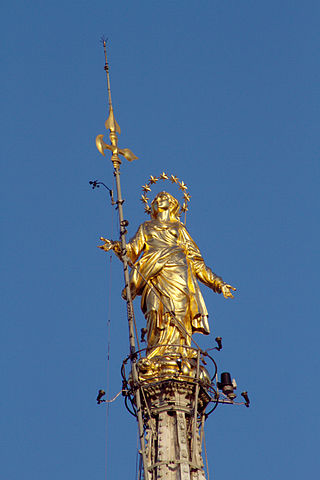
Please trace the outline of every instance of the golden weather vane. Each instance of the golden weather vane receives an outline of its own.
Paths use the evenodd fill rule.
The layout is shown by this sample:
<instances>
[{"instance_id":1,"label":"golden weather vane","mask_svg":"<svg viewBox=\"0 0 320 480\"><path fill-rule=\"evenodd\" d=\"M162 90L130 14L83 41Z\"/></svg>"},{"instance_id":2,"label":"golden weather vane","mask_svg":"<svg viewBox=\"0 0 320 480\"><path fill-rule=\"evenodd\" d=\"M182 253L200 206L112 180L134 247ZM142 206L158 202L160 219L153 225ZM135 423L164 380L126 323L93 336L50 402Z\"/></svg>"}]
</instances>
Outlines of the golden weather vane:
<instances>
[{"instance_id":1,"label":"golden weather vane","mask_svg":"<svg viewBox=\"0 0 320 480\"><path fill-rule=\"evenodd\" d=\"M107 79L108 98L109 108L109 114L108 118L105 123L106 130L110 130L109 136L111 144L106 144L103 140L103 134L98 135L96 138L96 145L99 151L104 156L106 148L112 152L112 162L116 162L121 165L121 161L119 157L119 153L121 155L129 161L132 161L138 158L133 153L129 148L122 149L118 148L118 135L116 134L121 134L121 130L119 125L115 119L112 102L111 92L109 71L109 67L107 57L106 45L106 41L103 37L102 41L104 50L105 60L105 68Z\"/></svg>"}]
</instances>

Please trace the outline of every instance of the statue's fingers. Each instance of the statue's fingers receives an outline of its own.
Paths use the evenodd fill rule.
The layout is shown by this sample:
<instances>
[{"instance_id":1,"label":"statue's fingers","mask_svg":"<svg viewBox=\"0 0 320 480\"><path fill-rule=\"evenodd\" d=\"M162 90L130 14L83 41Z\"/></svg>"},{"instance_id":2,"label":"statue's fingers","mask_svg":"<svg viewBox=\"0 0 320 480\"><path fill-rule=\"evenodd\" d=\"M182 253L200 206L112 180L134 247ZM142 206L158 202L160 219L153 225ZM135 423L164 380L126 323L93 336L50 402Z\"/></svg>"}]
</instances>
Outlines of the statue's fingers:
<instances>
[{"instance_id":1,"label":"statue's fingers","mask_svg":"<svg viewBox=\"0 0 320 480\"><path fill-rule=\"evenodd\" d=\"M233 294L231 293L230 288L233 288L234 290L234 287L230 287L232 286L226 284L225 286L224 284L222 291L225 298L234 298Z\"/></svg>"},{"instance_id":2,"label":"statue's fingers","mask_svg":"<svg viewBox=\"0 0 320 480\"><path fill-rule=\"evenodd\" d=\"M104 244L105 245L98 245L97 247L103 250L108 251L112 248L108 245Z\"/></svg>"}]
</instances>

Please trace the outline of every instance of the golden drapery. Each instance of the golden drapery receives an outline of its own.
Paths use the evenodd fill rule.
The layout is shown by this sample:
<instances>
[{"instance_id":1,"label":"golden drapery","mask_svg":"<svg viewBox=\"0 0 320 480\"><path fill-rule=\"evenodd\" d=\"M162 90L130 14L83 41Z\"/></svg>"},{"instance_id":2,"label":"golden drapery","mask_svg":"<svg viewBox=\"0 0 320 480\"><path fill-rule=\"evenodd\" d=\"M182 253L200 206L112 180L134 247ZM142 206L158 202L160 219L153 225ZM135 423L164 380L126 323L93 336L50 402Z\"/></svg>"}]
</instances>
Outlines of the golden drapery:
<instances>
[{"instance_id":1,"label":"golden drapery","mask_svg":"<svg viewBox=\"0 0 320 480\"><path fill-rule=\"evenodd\" d=\"M180 221L160 221L155 218L142 224L135 235L127 245L127 254L133 264L130 276L130 286L132 297L141 296L141 308L147 321L147 359L175 353L188 357L194 356L194 351L182 347L191 345L191 337L194 332L209 334L208 313L197 280L199 280L217 293L221 293L221 288L224 284L223 280L215 274L206 266L199 249L184 226Z\"/></svg>"}]
</instances>

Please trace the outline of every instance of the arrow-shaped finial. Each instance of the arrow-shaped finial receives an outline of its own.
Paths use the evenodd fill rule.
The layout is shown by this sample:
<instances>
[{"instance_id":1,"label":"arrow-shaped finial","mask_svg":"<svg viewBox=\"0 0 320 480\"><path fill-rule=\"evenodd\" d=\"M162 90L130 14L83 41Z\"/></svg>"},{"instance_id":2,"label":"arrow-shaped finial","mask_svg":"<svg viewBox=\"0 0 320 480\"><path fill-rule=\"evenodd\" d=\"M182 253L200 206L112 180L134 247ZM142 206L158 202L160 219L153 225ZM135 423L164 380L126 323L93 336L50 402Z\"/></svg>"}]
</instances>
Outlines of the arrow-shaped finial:
<instances>
[{"instance_id":1,"label":"arrow-shaped finial","mask_svg":"<svg viewBox=\"0 0 320 480\"><path fill-rule=\"evenodd\" d=\"M107 149L112 151L112 156L111 160L114 162L121 163L117 153L119 153L125 157L129 161L131 161L138 158L128 148L122 149L118 149L118 139L117 134L121 134L121 130L120 127L115 119L114 114L112 102L110 81L108 59L107 61L106 39L102 37L103 49L104 47L105 63L104 70L106 71L107 81L108 96L109 110L109 114L108 118L105 123L106 130L110 130L109 138L110 136L111 145L106 144L103 140L103 135L98 135L96 138L96 145L99 151L103 155L105 155L104 151Z\"/></svg>"},{"instance_id":2,"label":"arrow-shaped finial","mask_svg":"<svg viewBox=\"0 0 320 480\"><path fill-rule=\"evenodd\" d=\"M116 121L114 117L112 102L111 89L110 83L109 68L107 57L106 44L106 39L103 39L103 44L105 59L105 64L104 68L106 72L107 80L108 97L109 107L109 116L105 123L105 126L108 131L108 129L112 132L116 132L121 135L121 131L120 127Z\"/></svg>"}]
</instances>

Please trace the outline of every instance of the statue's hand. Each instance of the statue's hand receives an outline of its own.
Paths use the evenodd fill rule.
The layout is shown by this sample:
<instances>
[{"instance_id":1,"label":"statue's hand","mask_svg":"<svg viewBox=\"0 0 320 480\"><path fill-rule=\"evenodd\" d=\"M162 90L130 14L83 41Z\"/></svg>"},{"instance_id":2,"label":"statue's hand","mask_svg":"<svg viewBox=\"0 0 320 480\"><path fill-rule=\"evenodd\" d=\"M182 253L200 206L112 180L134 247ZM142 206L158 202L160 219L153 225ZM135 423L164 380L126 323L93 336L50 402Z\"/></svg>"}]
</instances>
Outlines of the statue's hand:
<instances>
[{"instance_id":1,"label":"statue's hand","mask_svg":"<svg viewBox=\"0 0 320 480\"><path fill-rule=\"evenodd\" d=\"M116 243L112 241L104 238L105 237L100 237L100 240L106 242L102 245L100 245L97 247L107 252L114 248L114 243Z\"/></svg>"},{"instance_id":2,"label":"statue's hand","mask_svg":"<svg viewBox=\"0 0 320 480\"><path fill-rule=\"evenodd\" d=\"M122 256L120 242L118 241L114 241L103 238L105 237L100 237L100 241L101 240L105 242L103 245L100 245L97 247L107 252L111 250L115 251L114 252L120 260L122 260Z\"/></svg>"},{"instance_id":3,"label":"statue's hand","mask_svg":"<svg viewBox=\"0 0 320 480\"><path fill-rule=\"evenodd\" d=\"M233 291L236 291L236 288L228 284L224 284L221 288L221 292L222 292L224 297L227 298L232 298L235 296L231 293L231 289Z\"/></svg>"},{"instance_id":4,"label":"statue's hand","mask_svg":"<svg viewBox=\"0 0 320 480\"><path fill-rule=\"evenodd\" d=\"M126 287L122 290L121 295L124 300L127 300L127 294ZM136 296L136 292L137 291L130 289L131 295L131 300L134 300Z\"/></svg>"}]
</instances>

